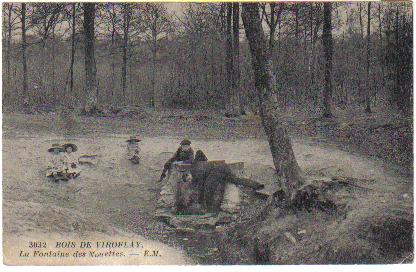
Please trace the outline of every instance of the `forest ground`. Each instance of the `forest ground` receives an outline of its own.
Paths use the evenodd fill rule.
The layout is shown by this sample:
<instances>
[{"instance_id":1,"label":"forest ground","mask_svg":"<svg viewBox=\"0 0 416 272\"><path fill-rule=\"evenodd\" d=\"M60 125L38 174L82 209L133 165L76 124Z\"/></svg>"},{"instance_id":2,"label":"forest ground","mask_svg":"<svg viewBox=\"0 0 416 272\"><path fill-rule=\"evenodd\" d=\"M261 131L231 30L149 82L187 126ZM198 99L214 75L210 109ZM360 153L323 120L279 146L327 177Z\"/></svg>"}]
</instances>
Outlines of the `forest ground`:
<instances>
[{"instance_id":1,"label":"forest ground","mask_svg":"<svg viewBox=\"0 0 416 272\"><path fill-rule=\"evenodd\" d=\"M172 259L167 259L166 263L184 263L191 262L208 264L235 263L224 258L218 240L207 233L181 234L154 218L156 198L162 184L156 183L163 163L176 148L181 138L187 136L192 139L194 148L204 150L209 159L224 159L229 162L244 161L253 178L263 178L271 173L272 160L259 117L250 115L239 118L226 118L217 113L203 112L193 112L177 110L158 113L147 111L133 117L95 117L77 116L70 128L65 126L61 117L55 113L35 114L3 113L3 219L5 239L29 233L70 233L74 235L89 233L103 233L109 236L115 232L142 236L152 241L159 241L170 246ZM342 112L336 113L338 117L332 120L313 118L304 114L291 112L283 116L293 140L295 154L302 169L307 173L319 173L327 176L344 175L360 178L374 179L381 181L370 186L377 194L376 201L395 201L386 205L403 207L407 209L413 209L412 119L388 114L358 115L352 116ZM92 167L86 167L79 178L66 184L51 184L45 180L43 170L47 160L47 149L54 141L72 140L77 143L82 153L99 153L98 163ZM139 133L144 139L142 143L142 163L137 167L124 160L125 140L131 133Z\"/></svg>"}]
</instances>

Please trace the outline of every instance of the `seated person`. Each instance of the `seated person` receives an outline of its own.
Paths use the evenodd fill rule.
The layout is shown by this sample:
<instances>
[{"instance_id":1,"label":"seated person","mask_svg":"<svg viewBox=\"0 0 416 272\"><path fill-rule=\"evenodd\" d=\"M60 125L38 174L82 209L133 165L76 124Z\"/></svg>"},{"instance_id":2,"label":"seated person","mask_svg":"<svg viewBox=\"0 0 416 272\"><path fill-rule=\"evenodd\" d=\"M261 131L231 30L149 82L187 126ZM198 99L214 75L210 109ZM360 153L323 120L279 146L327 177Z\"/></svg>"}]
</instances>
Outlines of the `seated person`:
<instances>
[{"instance_id":1,"label":"seated person","mask_svg":"<svg viewBox=\"0 0 416 272\"><path fill-rule=\"evenodd\" d=\"M63 147L65 154L64 159L65 157L65 172L69 179L70 178L74 178L80 175L80 169L78 165L78 161L75 157L73 153L77 151L77 146L74 144L68 143L63 145Z\"/></svg>"},{"instance_id":2,"label":"seated person","mask_svg":"<svg viewBox=\"0 0 416 272\"><path fill-rule=\"evenodd\" d=\"M131 136L129 140L127 140L127 156L130 161L135 164L139 164L140 160L140 155L139 157L140 152L140 148L138 144L141 140L139 136Z\"/></svg>"},{"instance_id":3,"label":"seated person","mask_svg":"<svg viewBox=\"0 0 416 272\"><path fill-rule=\"evenodd\" d=\"M48 152L50 152L52 156L48 165L47 168L46 176L51 178L55 181L64 180L68 180L65 173L66 166L65 164L65 160L62 154L63 154L64 150L63 147L58 144L53 144L51 148L48 149Z\"/></svg>"},{"instance_id":4,"label":"seated person","mask_svg":"<svg viewBox=\"0 0 416 272\"><path fill-rule=\"evenodd\" d=\"M161 182L166 176L166 172L171 170L172 164L175 163L192 163L194 159L194 152L191 147L191 142L189 139L185 139L181 141L180 146L172 158L169 159L165 164L159 182Z\"/></svg>"}]
</instances>

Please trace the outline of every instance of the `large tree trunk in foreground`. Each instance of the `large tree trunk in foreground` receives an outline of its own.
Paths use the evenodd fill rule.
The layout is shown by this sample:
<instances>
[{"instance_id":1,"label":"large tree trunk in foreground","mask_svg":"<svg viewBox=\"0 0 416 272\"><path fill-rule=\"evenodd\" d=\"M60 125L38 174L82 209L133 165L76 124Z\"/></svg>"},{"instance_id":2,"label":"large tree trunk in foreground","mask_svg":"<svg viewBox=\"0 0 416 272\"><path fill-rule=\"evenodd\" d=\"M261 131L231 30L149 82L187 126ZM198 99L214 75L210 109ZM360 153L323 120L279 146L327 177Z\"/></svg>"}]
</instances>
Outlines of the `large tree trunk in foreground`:
<instances>
[{"instance_id":1,"label":"large tree trunk in foreground","mask_svg":"<svg viewBox=\"0 0 416 272\"><path fill-rule=\"evenodd\" d=\"M281 183L282 188L288 201L292 199L299 187L303 185L304 181L300 174L300 169L297 163L288 134L282 123L278 117L278 113L276 108L277 104L274 98L276 84L274 75L271 69L271 61L267 46L267 41L264 34L258 9L258 4L244 3L242 6L242 16L246 34L249 43L252 59L252 64L255 77L255 84L260 106L260 114L263 126L267 135L272 155L275 168Z\"/></svg>"},{"instance_id":2,"label":"large tree trunk in foreground","mask_svg":"<svg viewBox=\"0 0 416 272\"><path fill-rule=\"evenodd\" d=\"M84 24L85 46L85 60L86 82L86 97L85 112L91 113L97 110L97 97L98 89L96 77L96 71L95 54L94 41L95 37L94 32L95 6L95 4L91 3L84 3Z\"/></svg>"},{"instance_id":3,"label":"large tree trunk in foreground","mask_svg":"<svg viewBox=\"0 0 416 272\"><path fill-rule=\"evenodd\" d=\"M332 79L331 75L332 71L332 58L333 52L332 29L331 19L332 9L332 3L326 2L328 3L324 3L324 17L323 32L322 36L325 56L326 63L325 64L325 77L324 100L324 111L323 116L329 118L333 116L331 111L332 103Z\"/></svg>"},{"instance_id":4,"label":"large tree trunk in foreground","mask_svg":"<svg viewBox=\"0 0 416 272\"><path fill-rule=\"evenodd\" d=\"M26 107L29 101L28 100L28 95L27 74L27 70L26 49L26 4L22 2L21 13L21 21L22 41L22 55L23 75L23 80L22 84L23 92L23 105Z\"/></svg>"}]
</instances>

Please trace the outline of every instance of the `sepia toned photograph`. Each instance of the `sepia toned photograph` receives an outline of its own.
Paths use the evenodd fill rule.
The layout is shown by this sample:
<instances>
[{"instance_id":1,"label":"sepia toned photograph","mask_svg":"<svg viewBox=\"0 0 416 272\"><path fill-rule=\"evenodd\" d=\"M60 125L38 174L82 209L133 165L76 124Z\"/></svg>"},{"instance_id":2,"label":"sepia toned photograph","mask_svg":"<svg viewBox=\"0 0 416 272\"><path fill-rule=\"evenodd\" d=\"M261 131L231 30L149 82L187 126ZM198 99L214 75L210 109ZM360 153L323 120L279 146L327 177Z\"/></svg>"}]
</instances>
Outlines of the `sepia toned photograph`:
<instances>
[{"instance_id":1,"label":"sepia toned photograph","mask_svg":"<svg viewBox=\"0 0 416 272\"><path fill-rule=\"evenodd\" d=\"M268 1L237 2L12 2L2 1L2 243L3 264L8 266L57 265L261 265L412 264L414 260L413 97L413 5L412 1L298 2Z\"/></svg>"}]
</instances>

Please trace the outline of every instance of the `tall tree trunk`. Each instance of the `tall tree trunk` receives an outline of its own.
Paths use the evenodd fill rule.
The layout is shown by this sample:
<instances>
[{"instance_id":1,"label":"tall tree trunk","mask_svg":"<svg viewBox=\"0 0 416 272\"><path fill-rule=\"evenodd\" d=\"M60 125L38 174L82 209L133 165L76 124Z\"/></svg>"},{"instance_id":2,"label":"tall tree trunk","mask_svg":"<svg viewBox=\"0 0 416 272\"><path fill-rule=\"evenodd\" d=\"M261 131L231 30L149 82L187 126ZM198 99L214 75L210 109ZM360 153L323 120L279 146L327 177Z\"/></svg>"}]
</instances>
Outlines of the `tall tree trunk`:
<instances>
[{"instance_id":1,"label":"tall tree trunk","mask_svg":"<svg viewBox=\"0 0 416 272\"><path fill-rule=\"evenodd\" d=\"M313 99L315 90L315 57L316 59L315 52L315 48L316 36L314 29L313 3L310 3L310 29L311 37L310 42L311 40L311 46L309 62L309 66L310 78L309 95L309 99Z\"/></svg>"},{"instance_id":2,"label":"tall tree trunk","mask_svg":"<svg viewBox=\"0 0 416 272\"><path fill-rule=\"evenodd\" d=\"M298 43L299 37L299 7L297 3L293 4L295 5L295 11L294 9L295 17L295 32L296 44Z\"/></svg>"},{"instance_id":3,"label":"tall tree trunk","mask_svg":"<svg viewBox=\"0 0 416 272\"><path fill-rule=\"evenodd\" d=\"M366 61L367 67L366 65L367 79L367 86L365 94L365 112L367 113L371 113L371 105L370 107L371 102L370 98L371 88L369 87L371 83L370 76L370 43L371 39L370 35L371 33L370 29L371 19L371 2L368 2L367 21L367 44L366 57Z\"/></svg>"},{"instance_id":4,"label":"tall tree trunk","mask_svg":"<svg viewBox=\"0 0 416 272\"><path fill-rule=\"evenodd\" d=\"M115 5L116 4L112 3L112 23L111 42L111 67L112 71L111 78L111 102L115 102L112 100L114 99L115 75L115 36L116 28L115 30L116 25L115 18Z\"/></svg>"},{"instance_id":5,"label":"tall tree trunk","mask_svg":"<svg viewBox=\"0 0 416 272\"><path fill-rule=\"evenodd\" d=\"M3 7L2 26L2 39L3 43L6 43L7 45L7 33L6 18L4 10L6 8L8 9L9 6L6 2L4 5L3 3L2 9Z\"/></svg>"},{"instance_id":6,"label":"tall tree trunk","mask_svg":"<svg viewBox=\"0 0 416 272\"><path fill-rule=\"evenodd\" d=\"M211 55L211 81L210 83L211 87L209 88L207 88L207 95L208 99L207 104L210 106L212 106L212 92L210 92L211 89L215 90L217 89L217 85L215 81L216 77L215 61L214 46L215 44L214 37L215 36L211 35L211 43L210 47Z\"/></svg>"},{"instance_id":7,"label":"tall tree trunk","mask_svg":"<svg viewBox=\"0 0 416 272\"><path fill-rule=\"evenodd\" d=\"M332 71L332 58L333 52L332 29L332 21L331 17L332 9L332 3L326 2L324 5L324 19L323 32L322 36L325 56L325 76L324 101L324 111L323 116L329 118L333 116L331 111L332 103L332 79L331 75Z\"/></svg>"},{"instance_id":8,"label":"tall tree trunk","mask_svg":"<svg viewBox=\"0 0 416 272\"><path fill-rule=\"evenodd\" d=\"M52 28L51 33L51 42L52 40L51 49L51 57L52 75L52 93L58 97L58 100L60 95L56 94L56 80L55 61L55 54L56 47L55 30L55 26L56 26L55 24Z\"/></svg>"},{"instance_id":9,"label":"tall tree trunk","mask_svg":"<svg viewBox=\"0 0 416 272\"><path fill-rule=\"evenodd\" d=\"M278 21L277 28L278 26L278 54L280 54L281 44L281 15L279 15L277 19Z\"/></svg>"},{"instance_id":10,"label":"tall tree trunk","mask_svg":"<svg viewBox=\"0 0 416 272\"><path fill-rule=\"evenodd\" d=\"M157 32L153 31L152 38L152 70L151 81L152 89L151 106L156 109L156 86L156 67L157 47L157 38L156 33Z\"/></svg>"},{"instance_id":11,"label":"tall tree trunk","mask_svg":"<svg viewBox=\"0 0 416 272\"><path fill-rule=\"evenodd\" d=\"M49 89L50 80L49 77L49 72L47 68L47 64L49 64L49 44L47 41L48 34L44 34L48 32L47 20L43 18L42 23L42 32L43 30L42 39L42 56L40 62L40 72L41 76L40 78L41 88L47 90L45 89Z\"/></svg>"},{"instance_id":12,"label":"tall tree trunk","mask_svg":"<svg viewBox=\"0 0 416 272\"><path fill-rule=\"evenodd\" d=\"M10 65L11 67L10 61L11 51L11 47L12 27L12 19L13 3L9 3L8 6L8 29L7 48L6 62L7 76L7 82L8 86L10 85L11 77L11 72Z\"/></svg>"},{"instance_id":13,"label":"tall tree trunk","mask_svg":"<svg viewBox=\"0 0 416 272\"><path fill-rule=\"evenodd\" d=\"M236 105L239 109L239 113L242 114L245 112L244 107L241 96L242 96L240 86L240 65L239 67L240 59L240 53L239 48L240 50L239 41L239 32L240 8L240 4L238 3L233 3L233 45L234 51L233 49L234 61L233 60L234 68L234 94L236 101L237 105Z\"/></svg>"},{"instance_id":14,"label":"tall tree trunk","mask_svg":"<svg viewBox=\"0 0 416 272\"><path fill-rule=\"evenodd\" d=\"M276 25L275 20L275 11L276 3L270 3L270 30L269 45L270 51L273 52L274 44L274 40Z\"/></svg>"},{"instance_id":15,"label":"tall tree trunk","mask_svg":"<svg viewBox=\"0 0 416 272\"><path fill-rule=\"evenodd\" d=\"M126 101L126 97L125 90L126 92L127 74L127 59L128 43L128 39L130 23L130 15L129 4L125 3L126 4L123 4L124 8L123 17L123 54L122 75L122 90L123 100Z\"/></svg>"},{"instance_id":16,"label":"tall tree trunk","mask_svg":"<svg viewBox=\"0 0 416 272\"><path fill-rule=\"evenodd\" d=\"M395 102L397 106L399 111L401 111L402 110L400 98L401 91L400 88L401 83L400 80L400 60L399 62L400 56L400 47L399 40L400 34L399 36L400 31L399 24L399 6L400 5L396 4L395 25L395 70L394 91L394 102Z\"/></svg>"},{"instance_id":17,"label":"tall tree trunk","mask_svg":"<svg viewBox=\"0 0 416 272\"><path fill-rule=\"evenodd\" d=\"M363 24L362 15L362 3L359 3L359 15L360 31L361 39L360 44L364 38Z\"/></svg>"},{"instance_id":18,"label":"tall tree trunk","mask_svg":"<svg viewBox=\"0 0 416 272\"><path fill-rule=\"evenodd\" d=\"M234 86L234 81L233 58L233 47L232 24L232 15L233 11L232 7L233 3L226 3L227 7L226 28L226 64L227 86L227 97L228 101L226 107L226 115L233 115L233 111L234 105L233 106Z\"/></svg>"},{"instance_id":19,"label":"tall tree trunk","mask_svg":"<svg viewBox=\"0 0 416 272\"><path fill-rule=\"evenodd\" d=\"M312 85L315 86L313 95L314 99L313 100L316 107L318 107L320 106L318 100L319 95L316 86L316 77L318 73L316 68L317 64L318 55L316 52L316 43L318 38L318 34L320 26L320 23L316 21L313 34L314 38L313 45L312 51L313 49L313 58L312 63L313 79L315 83L315 84ZM321 9L319 7L319 13Z\"/></svg>"},{"instance_id":20,"label":"tall tree trunk","mask_svg":"<svg viewBox=\"0 0 416 272\"><path fill-rule=\"evenodd\" d=\"M379 26L378 24L379 32L379 36L380 48L379 52L380 52L379 56L381 69L382 77L382 87L384 90L385 86L385 74L383 56L383 52L384 52L383 48L383 44L382 27L381 8L382 3L379 3L378 6L378 16Z\"/></svg>"},{"instance_id":21,"label":"tall tree trunk","mask_svg":"<svg viewBox=\"0 0 416 272\"><path fill-rule=\"evenodd\" d=\"M287 201L290 201L295 194L298 188L303 185L304 181L300 174L300 169L296 160L288 134L281 121L278 117L277 104L274 98L276 85L276 81L271 69L272 68L270 56L268 52L267 43L262 26L257 3L242 3L242 15L245 31L250 48L252 58L252 65L255 77L255 82L256 90L260 105L260 114L263 126L267 135L273 159L274 165Z\"/></svg>"},{"instance_id":22,"label":"tall tree trunk","mask_svg":"<svg viewBox=\"0 0 416 272\"><path fill-rule=\"evenodd\" d=\"M72 6L72 30L71 49L71 54L70 73L70 94L73 95L73 88L74 84L73 80L74 70L75 50L75 41L76 21L76 3L73 3Z\"/></svg>"},{"instance_id":23,"label":"tall tree trunk","mask_svg":"<svg viewBox=\"0 0 416 272\"><path fill-rule=\"evenodd\" d=\"M27 77L27 70L26 49L26 4L22 2L21 11L21 19L22 49L22 56L23 76L23 80L22 84L23 92L23 105L24 107L28 106L29 100L28 92Z\"/></svg>"},{"instance_id":24,"label":"tall tree trunk","mask_svg":"<svg viewBox=\"0 0 416 272\"><path fill-rule=\"evenodd\" d=\"M304 49L303 55L304 61L303 65L305 66L309 65L307 64L308 54L308 48L307 43L308 45L307 36L308 26L305 22L304 27L304 38L303 36L304 41L303 48L304 46L303 50Z\"/></svg>"},{"instance_id":25,"label":"tall tree trunk","mask_svg":"<svg viewBox=\"0 0 416 272\"><path fill-rule=\"evenodd\" d=\"M85 46L85 60L86 82L86 96L85 113L92 113L97 110L98 90L96 76L97 70L96 72L95 51L94 44L95 36L94 30L95 8L95 3L84 3L84 24Z\"/></svg>"},{"instance_id":26,"label":"tall tree trunk","mask_svg":"<svg viewBox=\"0 0 416 272\"><path fill-rule=\"evenodd\" d=\"M130 61L128 63L129 84L130 96L129 101L134 104L137 105L135 97L133 93L134 89L133 87L134 85L133 81L135 78L133 76L133 63L134 62ZM130 53L128 49L127 54L129 54Z\"/></svg>"}]
</instances>

